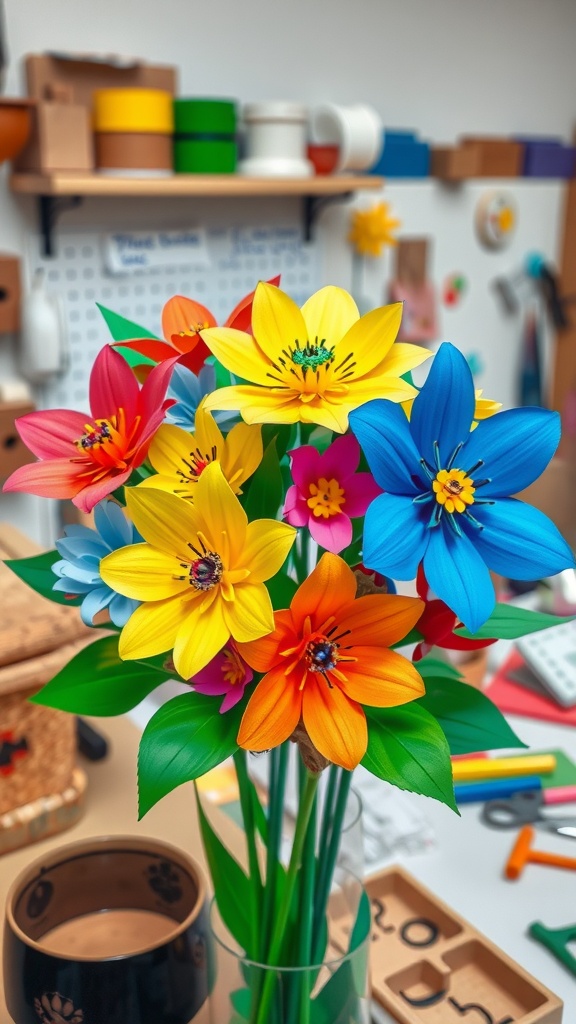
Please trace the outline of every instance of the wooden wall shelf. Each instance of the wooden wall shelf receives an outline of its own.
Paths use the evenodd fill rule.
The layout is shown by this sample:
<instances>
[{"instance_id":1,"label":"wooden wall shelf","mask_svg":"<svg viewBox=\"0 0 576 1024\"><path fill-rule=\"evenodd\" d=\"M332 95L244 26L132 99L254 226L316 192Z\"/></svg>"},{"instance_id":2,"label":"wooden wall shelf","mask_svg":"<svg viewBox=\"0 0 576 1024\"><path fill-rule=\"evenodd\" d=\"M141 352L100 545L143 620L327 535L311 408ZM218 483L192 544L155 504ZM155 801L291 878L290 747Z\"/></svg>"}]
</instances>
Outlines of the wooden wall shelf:
<instances>
[{"instance_id":1,"label":"wooden wall shelf","mask_svg":"<svg viewBox=\"0 0 576 1024\"><path fill-rule=\"evenodd\" d=\"M157 198L215 197L232 198L287 196L301 197L303 201L304 233L306 240L310 239L312 225L319 208L328 202L346 198L357 191L382 189L383 178L370 175L342 176L318 176L307 178L247 178L235 175L190 175L180 174L168 177L148 178L115 177L91 173L60 172L51 174L15 173L10 180L10 187L14 193L38 196L40 226L44 243L44 255L53 255L53 229L60 213L90 197Z\"/></svg>"}]
</instances>

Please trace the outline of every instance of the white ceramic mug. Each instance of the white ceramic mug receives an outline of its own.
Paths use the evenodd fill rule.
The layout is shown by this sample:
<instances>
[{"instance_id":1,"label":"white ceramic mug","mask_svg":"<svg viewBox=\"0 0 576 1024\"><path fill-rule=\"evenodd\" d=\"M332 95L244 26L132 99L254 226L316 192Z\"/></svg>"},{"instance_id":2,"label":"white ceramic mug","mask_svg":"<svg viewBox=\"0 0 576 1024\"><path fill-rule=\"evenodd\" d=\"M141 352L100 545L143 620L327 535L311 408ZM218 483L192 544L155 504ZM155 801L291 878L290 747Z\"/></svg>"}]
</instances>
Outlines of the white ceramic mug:
<instances>
[{"instance_id":1,"label":"white ceramic mug","mask_svg":"<svg viewBox=\"0 0 576 1024\"><path fill-rule=\"evenodd\" d=\"M319 144L334 144L339 146L339 157L335 171L365 171L374 165L380 156L383 144L383 124L379 115L372 107L362 104L345 105L325 104L312 112L311 131L313 142Z\"/></svg>"}]
</instances>

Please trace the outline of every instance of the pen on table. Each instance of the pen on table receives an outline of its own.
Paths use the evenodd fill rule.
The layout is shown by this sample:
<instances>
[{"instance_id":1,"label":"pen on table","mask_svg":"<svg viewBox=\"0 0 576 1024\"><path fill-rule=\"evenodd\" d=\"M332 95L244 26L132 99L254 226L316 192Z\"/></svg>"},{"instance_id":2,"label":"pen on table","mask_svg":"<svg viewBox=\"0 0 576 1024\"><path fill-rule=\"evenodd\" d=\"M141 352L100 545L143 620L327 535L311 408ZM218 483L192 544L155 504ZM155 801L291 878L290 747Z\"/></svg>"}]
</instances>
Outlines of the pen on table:
<instances>
[{"instance_id":1,"label":"pen on table","mask_svg":"<svg viewBox=\"0 0 576 1024\"><path fill-rule=\"evenodd\" d=\"M455 782L475 781L488 779L507 778L518 776L550 774L556 769L556 757L551 754L536 754L513 757L475 759L453 762L452 766L453 778Z\"/></svg>"}]
</instances>

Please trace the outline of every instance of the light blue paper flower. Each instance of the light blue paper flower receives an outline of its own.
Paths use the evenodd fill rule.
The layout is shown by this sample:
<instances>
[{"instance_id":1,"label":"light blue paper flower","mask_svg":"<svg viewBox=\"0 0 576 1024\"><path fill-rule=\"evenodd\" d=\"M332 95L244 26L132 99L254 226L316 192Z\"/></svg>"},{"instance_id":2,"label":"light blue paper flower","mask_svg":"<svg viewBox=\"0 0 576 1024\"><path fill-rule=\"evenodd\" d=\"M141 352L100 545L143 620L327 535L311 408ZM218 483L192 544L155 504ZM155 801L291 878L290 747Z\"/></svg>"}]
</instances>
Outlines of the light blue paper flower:
<instances>
[{"instance_id":1,"label":"light blue paper flower","mask_svg":"<svg viewBox=\"0 0 576 1024\"><path fill-rule=\"evenodd\" d=\"M184 429L190 432L194 431L196 409L203 397L216 389L216 372L213 365L205 364L197 375L187 368L177 363L173 371L167 394L168 398L175 400L175 404L167 411L166 421ZM230 429L239 419L239 414L234 411L219 411L211 413L221 429Z\"/></svg>"},{"instance_id":2,"label":"light blue paper flower","mask_svg":"<svg viewBox=\"0 0 576 1024\"><path fill-rule=\"evenodd\" d=\"M421 561L430 588L448 605L471 632L477 631L494 610L495 596L489 570L516 580L537 580L575 565L573 553L553 523L540 511L511 496L523 490L541 474L555 452L560 436L559 414L538 408L503 411L483 421L471 432L475 403L473 379L463 354L446 342L438 350L427 378L414 403L410 422L400 406L387 400L372 400L350 414L350 426L359 440L376 481L385 492L372 502L365 516L363 564L396 579L413 580Z\"/></svg>"},{"instance_id":3,"label":"light blue paper flower","mask_svg":"<svg viewBox=\"0 0 576 1024\"><path fill-rule=\"evenodd\" d=\"M56 547L63 559L52 565L52 570L59 577L52 589L68 594L79 595L85 594L81 607L81 616L84 623L91 626L95 615L107 607L111 620L117 627L123 627L140 602L114 592L99 576L100 560L113 551L142 541L142 537L126 517L121 507L113 500L107 499L98 503L94 508L95 530L85 526L73 525L66 528L64 537L56 541Z\"/></svg>"}]
</instances>

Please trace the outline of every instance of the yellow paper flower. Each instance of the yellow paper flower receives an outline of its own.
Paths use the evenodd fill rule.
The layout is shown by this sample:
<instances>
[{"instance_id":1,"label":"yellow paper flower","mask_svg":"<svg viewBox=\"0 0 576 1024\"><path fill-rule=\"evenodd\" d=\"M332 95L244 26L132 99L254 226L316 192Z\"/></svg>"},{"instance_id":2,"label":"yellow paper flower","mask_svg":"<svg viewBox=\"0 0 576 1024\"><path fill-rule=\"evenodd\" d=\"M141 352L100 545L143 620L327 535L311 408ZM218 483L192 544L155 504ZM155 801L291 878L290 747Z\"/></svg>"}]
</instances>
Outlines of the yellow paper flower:
<instances>
[{"instance_id":1,"label":"yellow paper flower","mask_svg":"<svg viewBox=\"0 0 576 1024\"><path fill-rule=\"evenodd\" d=\"M394 343L401 321L402 303L397 303L376 309L361 317L352 296L340 288L328 286L315 293L301 309L280 289L261 282L256 288L252 320L253 336L230 328L212 328L203 332L203 338L217 358L231 372L251 381L254 385L240 385L219 389L206 398L206 409L239 409L246 423L313 423L341 433L347 430L349 411L376 397L399 402L415 397L417 390L400 377L431 356L431 352L416 345Z\"/></svg>"},{"instance_id":2,"label":"yellow paper flower","mask_svg":"<svg viewBox=\"0 0 576 1024\"><path fill-rule=\"evenodd\" d=\"M401 221L391 216L389 212L389 203L382 202L366 210L357 210L352 215L350 232L348 236L348 240L360 255L366 255L376 257L381 254L384 245L397 245L397 241L392 232L401 226Z\"/></svg>"},{"instance_id":3,"label":"yellow paper flower","mask_svg":"<svg viewBox=\"0 0 576 1024\"><path fill-rule=\"evenodd\" d=\"M172 650L176 670L186 680L206 666L231 637L242 643L262 637L274 629L272 605L264 581L277 574L288 553L297 533L292 527L274 520L258 520L250 522L216 462L205 468L196 486L194 503L186 502L172 493L139 487L126 490L129 515L146 542L110 553L100 564L101 578L117 592L143 602L129 619L120 636L119 655L125 659L149 657Z\"/></svg>"},{"instance_id":4,"label":"yellow paper flower","mask_svg":"<svg viewBox=\"0 0 576 1024\"><path fill-rule=\"evenodd\" d=\"M210 463L218 462L227 481L235 494L241 493L242 484L253 474L261 461L263 453L261 428L243 423L236 424L225 439L202 401L196 410L194 435L172 424L162 425L156 433L149 450L148 458L157 473L142 482L141 487L149 487L172 492L183 498L193 499L201 474Z\"/></svg>"}]
</instances>

